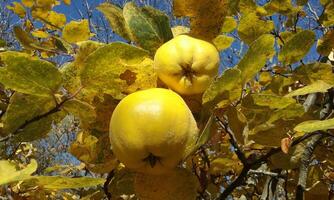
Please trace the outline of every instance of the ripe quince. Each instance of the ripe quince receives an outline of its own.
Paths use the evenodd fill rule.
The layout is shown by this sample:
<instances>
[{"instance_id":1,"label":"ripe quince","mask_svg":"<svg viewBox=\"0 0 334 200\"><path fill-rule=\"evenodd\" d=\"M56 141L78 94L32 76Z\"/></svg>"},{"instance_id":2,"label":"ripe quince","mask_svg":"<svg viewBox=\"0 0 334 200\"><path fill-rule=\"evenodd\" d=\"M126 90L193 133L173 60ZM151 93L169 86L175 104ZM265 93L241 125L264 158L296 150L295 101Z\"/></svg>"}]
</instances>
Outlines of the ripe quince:
<instances>
[{"instance_id":1,"label":"ripe quince","mask_svg":"<svg viewBox=\"0 0 334 200\"><path fill-rule=\"evenodd\" d=\"M177 92L184 95L190 95L203 93L218 74L219 63L220 61L218 52L215 46L212 44L203 40L197 39L187 35L179 35L162 45L156 52L154 59L154 68L158 75L158 76L168 87Z\"/></svg>"},{"instance_id":2,"label":"ripe quince","mask_svg":"<svg viewBox=\"0 0 334 200\"><path fill-rule=\"evenodd\" d=\"M196 122L189 108L182 98L176 93L169 89L155 88L135 92L122 99L115 109L112 115L110 125L110 138L112 149L117 158L128 168L138 172L153 174L162 174L174 169L187 154L191 152L198 135L198 130Z\"/></svg>"}]
</instances>

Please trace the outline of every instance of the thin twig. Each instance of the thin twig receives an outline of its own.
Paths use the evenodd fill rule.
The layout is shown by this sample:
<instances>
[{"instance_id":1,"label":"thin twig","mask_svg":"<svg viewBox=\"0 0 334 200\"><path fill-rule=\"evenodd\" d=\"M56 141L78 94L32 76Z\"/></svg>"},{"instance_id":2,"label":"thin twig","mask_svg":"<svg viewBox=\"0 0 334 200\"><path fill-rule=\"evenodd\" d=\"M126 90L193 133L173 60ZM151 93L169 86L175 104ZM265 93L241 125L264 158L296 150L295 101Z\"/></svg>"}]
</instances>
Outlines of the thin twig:
<instances>
[{"instance_id":1,"label":"thin twig","mask_svg":"<svg viewBox=\"0 0 334 200\"><path fill-rule=\"evenodd\" d=\"M109 191L109 185L113 178L115 174L114 170L110 171L112 172L109 172L105 182L103 186L104 192L107 197L108 200L111 200L112 199L112 195Z\"/></svg>"}]
</instances>

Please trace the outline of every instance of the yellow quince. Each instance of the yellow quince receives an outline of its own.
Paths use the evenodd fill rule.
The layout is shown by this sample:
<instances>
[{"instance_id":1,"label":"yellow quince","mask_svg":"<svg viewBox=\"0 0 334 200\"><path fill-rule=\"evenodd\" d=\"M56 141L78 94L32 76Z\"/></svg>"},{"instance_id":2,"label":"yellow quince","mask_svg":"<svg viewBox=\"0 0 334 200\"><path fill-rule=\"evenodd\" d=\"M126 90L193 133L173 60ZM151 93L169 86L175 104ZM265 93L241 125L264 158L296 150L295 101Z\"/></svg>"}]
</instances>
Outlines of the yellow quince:
<instances>
[{"instance_id":1,"label":"yellow quince","mask_svg":"<svg viewBox=\"0 0 334 200\"><path fill-rule=\"evenodd\" d=\"M112 149L116 157L128 168L138 172L153 174L162 174L175 168L184 157L191 151L196 141L198 134L198 130L196 122L189 108L182 98L176 93L169 89L155 88L135 92L122 99L115 109L112 115L110 125L110 138Z\"/></svg>"},{"instance_id":2,"label":"yellow quince","mask_svg":"<svg viewBox=\"0 0 334 200\"><path fill-rule=\"evenodd\" d=\"M161 80L171 89L181 94L188 95L203 93L218 74L219 63L220 61L218 52L215 46L208 42L185 35L179 35L162 45L156 52L154 59L154 68Z\"/></svg>"}]
</instances>

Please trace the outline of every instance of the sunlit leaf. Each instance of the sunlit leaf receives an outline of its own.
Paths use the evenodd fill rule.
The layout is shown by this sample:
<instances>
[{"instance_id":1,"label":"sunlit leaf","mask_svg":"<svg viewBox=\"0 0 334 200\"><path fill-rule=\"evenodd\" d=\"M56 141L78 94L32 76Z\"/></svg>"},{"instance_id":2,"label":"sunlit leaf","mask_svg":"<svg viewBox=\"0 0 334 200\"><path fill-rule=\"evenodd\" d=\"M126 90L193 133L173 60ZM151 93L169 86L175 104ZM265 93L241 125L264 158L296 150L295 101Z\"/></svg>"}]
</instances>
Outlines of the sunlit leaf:
<instances>
[{"instance_id":1,"label":"sunlit leaf","mask_svg":"<svg viewBox=\"0 0 334 200\"><path fill-rule=\"evenodd\" d=\"M48 38L49 36L50 35L46 32L41 30L38 30L34 31L31 33L34 37L41 38Z\"/></svg>"},{"instance_id":2,"label":"sunlit leaf","mask_svg":"<svg viewBox=\"0 0 334 200\"><path fill-rule=\"evenodd\" d=\"M31 160L30 164L27 165L27 166L20 170L17 170L15 163L8 160L0 160L0 177L1 177L0 181L0 185L2 185L12 183L18 181L22 181L31 178L31 174L35 172L37 168L37 164L36 160Z\"/></svg>"},{"instance_id":3,"label":"sunlit leaf","mask_svg":"<svg viewBox=\"0 0 334 200\"><path fill-rule=\"evenodd\" d=\"M282 109L296 102L295 101L295 100L291 98L283 97L275 95L267 94L254 94L252 95L251 95L254 102L254 104L261 106L267 106L272 109Z\"/></svg>"},{"instance_id":4,"label":"sunlit leaf","mask_svg":"<svg viewBox=\"0 0 334 200\"><path fill-rule=\"evenodd\" d=\"M213 41L214 44L219 51L221 51L230 47L232 44L234 40L234 39L235 38L224 35L220 35L216 37Z\"/></svg>"},{"instance_id":5,"label":"sunlit leaf","mask_svg":"<svg viewBox=\"0 0 334 200\"><path fill-rule=\"evenodd\" d=\"M103 13L107 19L113 31L117 34L121 36L127 40L132 40L132 35L127 23L125 21L123 14L123 10L119 7L113 4L109 3L105 2L107 3L103 3L98 6L97 9Z\"/></svg>"},{"instance_id":6,"label":"sunlit leaf","mask_svg":"<svg viewBox=\"0 0 334 200\"><path fill-rule=\"evenodd\" d=\"M224 19L228 9L228 1L224 0L223 1L219 0L200 1L196 0L190 0L186 1L180 0L173 0L173 14L178 17L182 17L185 16L190 18L191 34L198 38L205 39L210 41L217 36L220 32L221 26L223 25Z\"/></svg>"},{"instance_id":7,"label":"sunlit leaf","mask_svg":"<svg viewBox=\"0 0 334 200\"><path fill-rule=\"evenodd\" d=\"M314 82L309 85L306 86L293 91L286 95L286 97L290 97L303 95L320 92L320 93L324 93L328 91L327 90L333 87L334 85L328 84L325 82L321 80Z\"/></svg>"},{"instance_id":8,"label":"sunlit leaf","mask_svg":"<svg viewBox=\"0 0 334 200\"><path fill-rule=\"evenodd\" d=\"M238 25L236 21L233 17L226 17L224 21L220 31L224 33L228 33L232 32L236 27L237 29L237 25Z\"/></svg>"},{"instance_id":9,"label":"sunlit leaf","mask_svg":"<svg viewBox=\"0 0 334 200\"><path fill-rule=\"evenodd\" d=\"M85 20L77 21L71 21L70 23L66 24L63 30L63 34L62 36L67 42L74 43L87 40L89 39L91 35L89 27L89 24L87 19L83 19Z\"/></svg>"},{"instance_id":10,"label":"sunlit leaf","mask_svg":"<svg viewBox=\"0 0 334 200\"><path fill-rule=\"evenodd\" d=\"M22 4L26 7L31 8L34 4L34 0L21 0Z\"/></svg>"},{"instance_id":11,"label":"sunlit leaf","mask_svg":"<svg viewBox=\"0 0 334 200\"><path fill-rule=\"evenodd\" d=\"M82 85L88 89L92 89L97 91L101 90L105 93L113 95L116 98L122 98L125 93L130 93L142 89L154 87L156 86L156 76L153 71L153 61L149 59L146 51L126 44L117 42L118 43L113 43L100 48L90 55L87 59L83 70L81 76ZM121 77L127 70L136 74L135 77Z\"/></svg>"},{"instance_id":12,"label":"sunlit leaf","mask_svg":"<svg viewBox=\"0 0 334 200\"><path fill-rule=\"evenodd\" d=\"M305 133L317 131L322 130L334 129L334 118L326 120L313 120L305 121L301 123L296 126L295 126L294 130L298 132L296 135L297 137L302 135L298 134L301 133Z\"/></svg>"},{"instance_id":13,"label":"sunlit leaf","mask_svg":"<svg viewBox=\"0 0 334 200\"><path fill-rule=\"evenodd\" d=\"M318 42L317 48L317 52L324 56L328 56L334 47L334 30L330 30L332 31L328 31L323 37L324 38L319 39Z\"/></svg>"},{"instance_id":14,"label":"sunlit leaf","mask_svg":"<svg viewBox=\"0 0 334 200\"><path fill-rule=\"evenodd\" d=\"M6 67L0 68L0 82L7 87L23 93L38 95L43 96L47 96L52 94L58 90L62 82L62 78L60 73L56 67L52 64L46 61L39 60L30 58L25 54L14 52L5 52L0 54L0 57L5 66Z\"/></svg>"},{"instance_id":15,"label":"sunlit leaf","mask_svg":"<svg viewBox=\"0 0 334 200\"><path fill-rule=\"evenodd\" d=\"M123 13L125 20L129 27L131 31L134 41L138 43L138 45L145 49L150 51L150 52L154 53L156 49L169 40L173 38L172 32L169 24L169 20L166 14L158 10L148 6L140 8L135 5L134 3L130 2L125 5L123 9Z\"/></svg>"},{"instance_id":16,"label":"sunlit leaf","mask_svg":"<svg viewBox=\"0 0 334 200\"><path fill-rule=\"evenodd\" d=\"M236 100L240 97L242 91L241 74L240 70L239 70L235 68L231 68L224 71L221 77L220 77L210 85L208 89L204 92L203 97L203 104L205 104L209 103L214 105L221 102L222 101L224 101L221 106L228 104Z\"/></svg>"},{"instance_id":17,"label":"sunlit leaf","mask_svg":"<svg viewBox=\"0 0 334 200\"><path fill-rule=\"evenodd\" d=\"M295 69L294 78L296 80L298 80L305 84L310 84L318 81L319 80L326 82L328 84L334 85L334 75L332 71L332 65L324 63L320 63L316 62L317 63L306 64L308 65L302 65L299 67Z\"/></svg>"},{"instance_id":18,"label":"sunlit leaf","mask_svg":"<svg viewBox=\"0 0 334 200\"><path fill-rule=\"evenodd\" d=\"M281 50L279 54L279 60L285 64L285 65L294 63L300 61L307 54L314 43L315 41L315 33L312 31L308 30L304 30L294 35L289 41L285 43Z\"/></svg>"},{"instance_id":19,"label":"sunlit leaf","mask_svg":"<svg viewBox=\"0 0 334 200\"><path fill-rule=\"evenodd\" d=\"M56 30L56 29L60 29L65 26L66 20L66 16L64 14L53 11L50 11L47 15L46 17L36 17L40 20L46 23L48 28Z\"/></svg>"},{"instance_id":20,"label":"sunlit leaf","mask_svg":"<svg viewBox=\"0 0 334 200\"><path fill-rule=\"evenodd\" d=\"M57 190L62 189L71 189L76 188L91 187L103 184L106 180L103 178L81 177L74 178L57 176L56 176L34 176L34 177L28 180L24 181L23 186L23 187L32 186L38 186L44 189L48 189L52 190L57 189Z\"/></svg>"},{"instance_id":21,"label":"sunlit leaf","mask_svg":"<svg viewBox=\"0 0 334 200\"><path fill-rule=\"evenodd\" d=\"M271 0L270 2L264 5L264 7L269 13L271 15L275 13L279 13L285 15L289 14L294 11L294 8L292 4L291 5L291 0Z\"/></svg>"},{"instance_id":22,"label":"sunlit leaf","mask_svg":"<svg viewBox=\"0 0 334 200\"><path fill-rule=\"evenodd\" d=\"M271 21L266 21L262 20L254 13L250 13L250 14L243 16L240 21L238 28L238 34L241 39L248 44L250 44L262 35L265 34L269 34L274 28L274 23Z\"/></svg>"},{"instance_id":23,"label":"sunlit leaf","mask_svg":"<svg viewBox=\"0 0 334 200\"><path fill-rule=\"evenodd\" d=\"M11 10L21 18L24 18L26 14L26 11L22 4L18 2L13 2L13 6L7 6L8 9Z\"/></svg>"},{"instance_id":24,"label":"sunlit leaf","mask_svg":"<svg viewBox=\"0 0 334 200\"><path fill-rule=\"evenodd\" d=\"M77 136L76 141L72 143L70 148L69 151L80 160L86 163L88 163L92 162L96 160L98 155L96 154L97 152L97 146L98 138L94 137L96 136L91 135L86 132L80 132Z\"/></svg>"},{"instance_id":25,"label":"sunlit leaf","mask_svg":"<svg viewBox=\"0 0 334 200\"><path fill-rule=\"evenodd\" d=\"M249 49L246 54L241 60L239 63L237 68L241 71L241 74L243 83L247 82L251 79L263 68L266 63L266 61L274 55L274 44L275 40L273 36L264 34L260 37L251 44Z\"/></svg>"}]
</instances>

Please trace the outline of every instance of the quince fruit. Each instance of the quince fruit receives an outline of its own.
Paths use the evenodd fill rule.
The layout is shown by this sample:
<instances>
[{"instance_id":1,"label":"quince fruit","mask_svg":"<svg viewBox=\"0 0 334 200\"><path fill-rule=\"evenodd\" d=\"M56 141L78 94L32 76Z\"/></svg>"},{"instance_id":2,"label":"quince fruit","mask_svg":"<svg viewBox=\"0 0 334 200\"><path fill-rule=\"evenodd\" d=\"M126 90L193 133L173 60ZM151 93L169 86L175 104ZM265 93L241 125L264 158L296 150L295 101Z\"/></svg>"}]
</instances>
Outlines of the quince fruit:
<instances>
[{"instance_id":1,"label":"quince fruit","mask_svg":"<svg viewBox=\"0 0 334 200\"><path fill-rule=\"evenodd\" d=\"M162 45L156 52L154 59L154 68L158 75L161 81L165 83L168 87L177 92L184 95L190 95L203 93L206 90L213 80L218 74L219 63L220 61L218 52L215 46L208 42L185 35L179 35Z\"/></svg>"},{"instance_id":2,"label":"quince fruit","mask_svg":"<svg viewBox=\"0 0 334 200\"><path fill-rule=\"evenodd\" d=\"M110 138L112 149L116 157L128 168L138 172L153 174L162 174L175 168L191 151L197 139L198 134L198 130L196 122L189 108L182 98L176 93L171 90L158 88L149 89L135 92L125 97L116 107L112 115L110 125Z\"/></svg>"}]
</instances>

